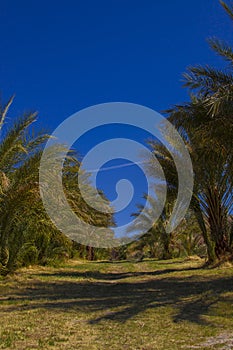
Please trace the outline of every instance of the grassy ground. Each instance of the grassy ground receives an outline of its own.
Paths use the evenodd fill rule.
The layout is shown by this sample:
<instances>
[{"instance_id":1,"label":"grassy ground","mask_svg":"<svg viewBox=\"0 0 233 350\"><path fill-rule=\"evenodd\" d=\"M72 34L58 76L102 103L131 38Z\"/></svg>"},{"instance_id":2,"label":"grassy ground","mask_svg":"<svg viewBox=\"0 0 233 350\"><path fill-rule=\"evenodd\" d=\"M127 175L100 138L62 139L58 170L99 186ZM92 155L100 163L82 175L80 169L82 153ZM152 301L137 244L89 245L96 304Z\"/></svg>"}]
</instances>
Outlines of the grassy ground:
<instances>
[{"instance_id":1,"label":"grassy ground","mask_svg":"<svg viewBox=\"0 0 233 350\"><path fill-rule=\"evenodd\" d=\"M213 269L202 269L200 260L173 261L146 261L138 263L121 262L117 263L98 262L90 263L71 262L62 268L35 268L19 270L14 276L8 276L0 281L0 349L34 349L135 350L227 349L233 349L233 268L229 266Z\"/></svg>"}]
</instances>

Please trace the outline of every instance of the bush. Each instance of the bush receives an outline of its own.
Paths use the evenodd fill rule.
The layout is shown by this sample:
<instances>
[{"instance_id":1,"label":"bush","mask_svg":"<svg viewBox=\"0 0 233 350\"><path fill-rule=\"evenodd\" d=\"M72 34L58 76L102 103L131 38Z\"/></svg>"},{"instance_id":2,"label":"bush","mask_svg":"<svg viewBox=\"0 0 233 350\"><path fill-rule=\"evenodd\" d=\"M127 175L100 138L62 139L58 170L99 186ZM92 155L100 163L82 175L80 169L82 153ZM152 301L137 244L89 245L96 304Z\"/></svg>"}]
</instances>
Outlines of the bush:
<instances>
[{"instance_id":1,"label":"bush","mask_svg":"<svg viewBox=\"0 0 233 350\"><path fill-rule=\"evenodd\" d=\"M34 244L30 242L26 242L28 243L24 243L22 247L20 249L18 254L17 259L18 266L27 266L35 264L38 262L38 257L39 253L38 250Z\"/></svg>"}]
</instances>

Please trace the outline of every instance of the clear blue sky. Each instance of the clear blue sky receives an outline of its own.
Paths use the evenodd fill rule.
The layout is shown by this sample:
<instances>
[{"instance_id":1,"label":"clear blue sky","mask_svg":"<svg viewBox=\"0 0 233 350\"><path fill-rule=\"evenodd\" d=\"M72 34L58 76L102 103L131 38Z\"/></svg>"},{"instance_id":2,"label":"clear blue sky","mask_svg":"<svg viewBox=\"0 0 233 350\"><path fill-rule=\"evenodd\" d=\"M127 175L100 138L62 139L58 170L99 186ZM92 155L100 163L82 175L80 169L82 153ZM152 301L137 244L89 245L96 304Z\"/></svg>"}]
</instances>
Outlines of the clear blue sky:
<instances>
[{"instance_id":1,"label":"clear blue sky","mask_svg":"<svg viewBox=\"0 0 233 350\"><path fill-rule=\"evenodd\" d=\"M182 88L181 75L188 65L209 63L218 67L221 61L210 51L206 42L206 37L217 36L230 40L232 33L230 21L217 0L198 0L194 1L176 0L121 0L33 1L1 0L0 6L1 57L0 62L0 89L5 100L13 93L17 95L12 112L13 116L27 110L37 110L39 114L39 124L52 130L71 114L85 107L104 102L123 101L141 104L160 111L188 99L187 92ZM114 197L112 180L117 176L121 177L123 170L111 170L111 174L106 172L100 183L109 197ZM94 144L106 138L105 130L101 130L80 142L79 150L82 155ZM122 223L134 208L135 202L139 201L145 186L137 186L138 192L131 207L117 219ZM115 131L108 130L108 137L122 137L127 135L127 129ZM136 172L132 168L127 170L130 176L134 176L137 184L143 184L140 171ZM142 133L136 137L142 140L146 136Z\"/></svg>"}]
</instances>

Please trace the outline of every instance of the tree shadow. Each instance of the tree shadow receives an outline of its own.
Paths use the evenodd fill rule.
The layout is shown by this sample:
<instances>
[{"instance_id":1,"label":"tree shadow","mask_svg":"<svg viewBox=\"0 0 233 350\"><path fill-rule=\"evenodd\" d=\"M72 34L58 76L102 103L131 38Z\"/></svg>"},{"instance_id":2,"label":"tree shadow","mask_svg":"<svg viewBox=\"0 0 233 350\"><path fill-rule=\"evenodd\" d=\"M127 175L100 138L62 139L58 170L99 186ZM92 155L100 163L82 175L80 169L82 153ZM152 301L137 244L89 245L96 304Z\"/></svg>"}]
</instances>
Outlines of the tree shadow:
<instances>
[{"instance_id":1,"label":"tree shadow","mask_svg":"<svg viewBox=\"0 0 233 350\"><path fill-rule=\"evenodd\" d=\"M53 273L48 273L44 272L42 273L36 274L36 276L45 277L49 277L72 278L81 279L88 278L86 279L105 280L121 280L123 279L144 276L156 276L168 274L172 273L177 272L200 270L202 268L200 267L188 267L186 268L174 268L151 271L124 272L118 272L104 273L97 271L99 270L89 271L60 271Z\"/></svg>"},{"instance_id":2,"label":"tree shadow","mask_svg":"<svg viewBox=\"0 0 233 350\"><path fill-rule=\"evenodd\" d=\"M168 306L172 307L174 311L173 320L175 322L187 321L199 324L208 324L204 317L208 312L211 306L220 301L225 301L224 293L229 292L233 292L233 279L228 277L222 278L212 277L208 279L203 276L199 276L195 275L181 278L167 275L171 272L180 271L179 269L167 269L162 271L131 273L105 273L105 274L98 272L78 273L61 272L53 274L43 274L43 276L47 276L52 278L56 276L69 277L72 275L76 281L53 280L55 281L43 280L33 281L33 285L27 284L17 291L13 296L7 299L19 303L4 308L4 312L12 312L16 310L28 310L40 308L61 310L67 312L85 310L85 312L90 314L89 323L94 324L98 323L104 320L109 320L119 322L124 322L133 317L149 309L157 309ZM149 275L148 279L139 281L122 281L122 278ZM78 279L82 275L88 277L94 276L94 281L85 280L79 281ZM102 316L96 317L96 312L100 312ZM228 295L228 301L232 302L233 297L230 300ZM183 269L187 271L191 269Z\"/></svg>"}]
</instances>

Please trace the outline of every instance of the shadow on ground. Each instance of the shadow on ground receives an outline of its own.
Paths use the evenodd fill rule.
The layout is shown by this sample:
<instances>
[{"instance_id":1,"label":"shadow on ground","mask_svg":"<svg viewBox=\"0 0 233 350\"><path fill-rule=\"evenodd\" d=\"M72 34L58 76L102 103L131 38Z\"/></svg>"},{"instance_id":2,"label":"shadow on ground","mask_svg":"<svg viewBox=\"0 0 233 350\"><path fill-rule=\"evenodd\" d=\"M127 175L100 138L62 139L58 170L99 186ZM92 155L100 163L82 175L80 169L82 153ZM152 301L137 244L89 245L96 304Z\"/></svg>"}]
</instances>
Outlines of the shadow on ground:
<instances>
[{"instance_id":1,"label":"shadow on ground","mask_svg":"<svg viewBox=\"0 0 233 350\"><path fill-rule=\"evenodd\" d=\"M190 322L201 324L207 324L207 321L202 317L208 313L210 307L220 301L233 303L233 298L222 295L224 293L233 291L233 282L232 278L205 278L201 276L194 275L182 278L168 275L181 269L167 269L153 272L107 273L95 272L61 272L53 274L48 274L44 273L40 275L47 276L46 280L33 280L31 286L28 282L7 299L17 303L4 308L4 312L12 312L16 310L29 310L39 308L63 310L69 312L84 310L90 314L90 323L94 324L104 320L110 320L118 322L124 322L133 317L147 310L160 308L164 306L171 306L174 311L173 321L178 322L186 320ZM128 281L123 278L136 277L136 280ZM142 275L148 276L148 279L139 280ZM94 314L99 311L102 315L97 318ZM64 279L68 277L73 277L74 281ZM87 278L79 282L80 277ZM58 280L58 276L64 278ZM95 281L87 280L91 278ZM183 269L187 271L191 269Z\"/></svg>"},{"instance_id":2,"label":"shadow on ground","mask_svg":"<svg viewBox=\"0 0 233 350\"><path fill-rule=\"evenodd\" d=\"M130 278L148 276L156 276L168 274L175 272L184 271L200 270L200 267L189 267L185 268L179 269L176 268L157 270L149 272L148 271L144 272L143 271L131 272L121 272L107 273L103 273L99 271L83 271L85 272L79 271L59 271L52 274L51 273L47 273L37 274L37 276L50 277L50 276L62 278L71 278L82 279L84 278L98 280L96 281L104 280L111 281L109 280L114 280L118 281L123 279Z\"/></svg>"}]
</instances>

